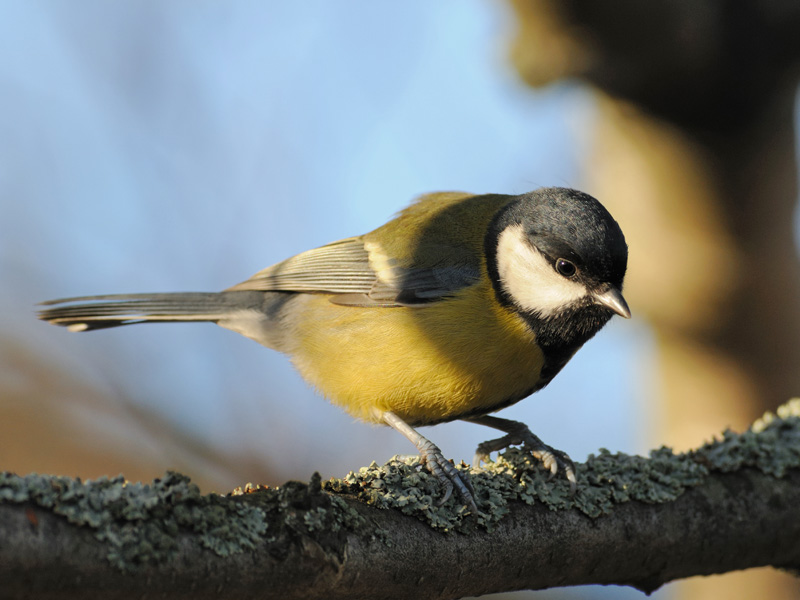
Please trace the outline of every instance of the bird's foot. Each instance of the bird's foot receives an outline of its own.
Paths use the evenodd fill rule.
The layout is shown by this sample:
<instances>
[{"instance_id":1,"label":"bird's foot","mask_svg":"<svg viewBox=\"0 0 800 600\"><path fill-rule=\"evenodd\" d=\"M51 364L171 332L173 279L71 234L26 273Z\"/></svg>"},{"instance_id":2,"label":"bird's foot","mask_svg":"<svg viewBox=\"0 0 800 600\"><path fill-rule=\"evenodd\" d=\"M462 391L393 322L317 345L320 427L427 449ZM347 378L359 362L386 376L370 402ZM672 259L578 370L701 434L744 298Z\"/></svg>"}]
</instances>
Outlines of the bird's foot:
<instances>
[{"instance_id":1,"label":"bird's foot","mask_svg":"<svg viewBox=\"0 0 800 600\"><path fill-rule=\"evenodd\" d=\"M467 473L462 472L456 469L452 462L446 459L440 449L432 442L420 434L416 430L395 414L389 411L377 413L378 418L405 436L417 447L421 457L420 463L426 467L439 481L444 489L444 496L438 503L439 507L451 497L454 487L473 514L480 515L475 498L475 491Z\"/></svg>"},{"instance_id":2,"label":"bird's foot","mask_svg":"<svg viewBox=\"0 0 800 600\"><path fill-rule=\"evenodd\" d=\"M482 462L488 461L491 452L498 451L513 445L523 445L550 473L550 479L560 471L563 472L570 484L570 490L573 495L577 488L577 482L574 463L567 454L546 444L523 423L487 416L468 420L506 431L508 435L481 443L477 448L473 463L474 468L479 468Z\"/></svg>"},{"instance_id":3,"label":"bird's foot","mask_svg":"<svg viewBox=\"0 0 800 600\"><path fill-rule=\"evenodd\" d=\"M469 509L475 514L480 514L475 499L475 491L467 473L457 470L452 462L446 459L439 448L429 440L425 440L419 447L421 459L420 463L426 467L437 478L444 489L444 495L436 505L442 506L452 495L454 487L462 498Z\"/></svg>"}]
</instances>

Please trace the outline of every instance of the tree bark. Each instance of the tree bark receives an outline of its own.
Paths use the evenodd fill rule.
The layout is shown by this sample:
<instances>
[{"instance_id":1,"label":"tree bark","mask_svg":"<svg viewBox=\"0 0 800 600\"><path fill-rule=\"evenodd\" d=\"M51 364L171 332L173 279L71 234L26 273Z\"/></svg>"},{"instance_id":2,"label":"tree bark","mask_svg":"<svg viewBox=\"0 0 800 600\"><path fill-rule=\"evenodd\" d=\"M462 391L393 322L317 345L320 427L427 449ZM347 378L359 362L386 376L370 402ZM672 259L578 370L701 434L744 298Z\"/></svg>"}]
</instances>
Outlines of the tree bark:
<instances>
[{"instance_id":1,"label":"tree bark","mask_svg":"<svg viewBox=\"0 0 800 600\"><path fill-rule=\"evenodd\" d=\"M399 459L326 484L325 492L317 475L309 485L291 482L277 489L257 488L226 496L203 495L183 476L172 474L147 486L124 483L121 478L85 483L58 477L3 475L0 484L0 579L3 598L84 598L123 599L155 594L177 598L384 599L397 598L450 599L496 592L592 584L631 585L647 593L672 580L762 566L800 568L800 400L782 409L784 418L771 417L743 435L732 434L684 456L663 449L653 452L649 459L604 453L576 466L580 489L572 498L566 481L547 481L543 469L522 450L510 450L483 471L472 471L473 483L486 515L469 515L454 499L449 500L451 522L431 517L432 499L418 488L407 488L408 481L435 482ZM385 504L391 500L400 510L378 508L362 500ZM394 490L392 481L405 482Z\"/></svg>"}]
</instances>

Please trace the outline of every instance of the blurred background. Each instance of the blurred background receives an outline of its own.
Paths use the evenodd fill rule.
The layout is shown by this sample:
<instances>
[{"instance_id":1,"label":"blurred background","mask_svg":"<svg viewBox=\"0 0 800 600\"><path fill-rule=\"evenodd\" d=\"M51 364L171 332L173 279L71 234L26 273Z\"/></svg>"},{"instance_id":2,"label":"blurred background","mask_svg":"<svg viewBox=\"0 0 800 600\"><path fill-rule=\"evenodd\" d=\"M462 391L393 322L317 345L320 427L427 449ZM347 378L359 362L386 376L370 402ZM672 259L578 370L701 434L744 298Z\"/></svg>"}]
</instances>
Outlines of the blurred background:
<instances>
[{"instance_id":1,"label":"blurred background","mask_svg":"<svg viewBox=\"0 0 800 600\"><path fill-rule=\"evenodd\" d=\"M795 101L795 49L781 38L791 19L727 13L721 3L654 3L650 13L622 1L605 13L580 2L456 0L394 4L366 3L151 2L0 2L0 469L94 478L106 474L147 481L171 468L187 473L206 491L225 492L248 481L274 485L320 472L326 478L415 449L395 432L361 424L312 393L281 355L213 325L152 325L75 335L35 320L35 303L52 298L105 293L221 290L292 254L378 227L420 193L444 190L517 193L548 185L578 187L598 197L618 219L629 240L631 321L614 319L543 392L504 411L580 462L600 447L637 454L664 443L684 448L698 445L728 426L741 429L756 415L800 390L796 375L782 376L798 359L796 220ZM455 422L425 431L450 458L469 460L487 429ZM655 598L718 597L720 580L739 591L749 586L737 574L665 587ZM506 597L633 598L641 594L623 588L580 588ZM757 570L757 590L774 584L773 598L800 597L795 583ZM758 31L741 52L735 32L745 26ZM613 16L627 10L628 26Z\"/></svg>"}]
</instances>

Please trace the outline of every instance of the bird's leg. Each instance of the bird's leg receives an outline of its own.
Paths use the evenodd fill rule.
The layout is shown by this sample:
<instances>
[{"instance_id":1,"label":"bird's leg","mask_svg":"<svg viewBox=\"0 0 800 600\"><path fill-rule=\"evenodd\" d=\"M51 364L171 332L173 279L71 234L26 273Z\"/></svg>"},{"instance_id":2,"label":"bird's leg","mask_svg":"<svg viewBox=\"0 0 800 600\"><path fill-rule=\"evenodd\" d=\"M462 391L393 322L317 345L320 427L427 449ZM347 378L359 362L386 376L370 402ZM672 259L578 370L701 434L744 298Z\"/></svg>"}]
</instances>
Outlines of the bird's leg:
<instances>
[{"instance_id":1,"label":"bird's leg","mask_svg":"<svg viewBox=\"0 0 800 600\"><path fill-rule=\"evenodd\" d=\"M480 467L481 462L488 460L490 453L506 448L511 445L522 444L551 472L551 477L561 469L570 483L571 492L575 492L577 484L574 465L572 461L566 453L547 445L531 431L524 423L492 416L485 415L463 419L466 421L494 428L506 432L505 436L478 444L473 462L475 468Z\"/></svg>"},{"instance_id":2,"label":"bird's leg","mask_svg":"<svg viewBox=\"0 0 800 600\"><path fill-rule=\"evenodd\" d=\"M437 504L442 505L451 496L454 486L470 510L475 514L480 514L474 496L474 489L469 479L457 470L451 462L447 460L437 446L419 433L394 413L388 411L380 412L380 418L386 423L402 434L416 446L421 456L421 461L432 474L436 476L445 490L444 496Z\"/></svg>"}]
</instances>

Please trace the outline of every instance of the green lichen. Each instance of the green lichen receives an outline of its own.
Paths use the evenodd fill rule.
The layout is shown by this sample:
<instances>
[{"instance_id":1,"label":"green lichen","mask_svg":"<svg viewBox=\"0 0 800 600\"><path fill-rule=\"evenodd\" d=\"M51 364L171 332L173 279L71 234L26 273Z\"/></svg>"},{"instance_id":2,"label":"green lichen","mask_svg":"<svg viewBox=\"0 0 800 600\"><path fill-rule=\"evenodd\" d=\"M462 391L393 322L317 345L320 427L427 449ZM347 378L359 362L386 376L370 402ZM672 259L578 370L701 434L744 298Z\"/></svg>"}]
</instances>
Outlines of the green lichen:
<instances>
[{"instance_id":1,"label":"green lichen","mask_svg":"<svg viewBox=\"0 0 800 600\"><path fill-rule=\"evenodd\" d=\"M696 453L708 460L713 469L724 472L730 472L745 467L752 467L775 477L783 477L787 470L800 467L800 398L795 398L778 408L775 414L768 412L754 423L749 430L741 434L725 431L721 439L707 444Z\"/></svg>"},{"instance_id":2,"label":"green lichen","mask_svg":"<svg viewBox=\"0 0 800 600\"><path fill-rule=\"evenodd\" d=\"M430 523L433 527L447 531L451 529L465 517L468 512L467 508L452 498L442 506L438 506L438 500L442 493L441 485L436 477L420 467L418 457L395 457L381 467L374 462L367 467L361 468L358 473L351 472L343 479L332 479L325 483L325 490L330 492L351 495L368 504L380 508L395 508L406 514L417 516ZM468 472L468 467L462 464L458 468L463 472Z\"/></svg>"},{"instance_id":3,"label":"green lichen","mask_svg":"<svg viewBox=\"0 0 800 600\"><path fill-rule=\"evenodd\" d=\"M97 539L108 544L108 560L121 569L133 569L142 564L162 562L174 556L178 549L177 535L182 532L198 534L202 546L222 556L254 548L266 531L266 520L260 508L240 502L232 502L216 494L201 495L198 488L184 475L169 471L164 477L147 484L127 482L122 476L83 482L79 479L32 474L23 477L10 473L0 473L0 503L31 503L51 510L74 524L94 529Z\"/></svg>"},{"instance_id":4,"label":"green lichen","mask_svg":"<svg viewBox=\"0 0 800 600\"><path fill-rule=\"evenodd\" d=\"M243 488L238 488L229 495L233 498L240 497L256 503L262 508L269 522L271 534L266 541L273 545L269 551L274 555L282 555L288 548L289 542L300 536L309 536L328 549L341 550L345 533L350 531L359 533L373 539L380 539L386 534L370 526L365 518L342 498L324 493L320 476L315 472L308 485L298 482L290 482L280 487L272 488L265 486L248 484Z\"/></svg>"},{"instance_id":5,"label":"green lichen","mask_svg":"<svg viewBox=\"0 0 800 600\"><path fill-rule=\"evenodd\" d=\"M563 475L553 478L531 454L519 448L510 448L480 469L471 469L463 463L456 466L473 484L482 514L470 516L461 499L455 495L439 506L442 491L437 479L423 469L416 457L395 457L382 467L374 463L341 479L331 479L324 488L331 492L351 495L368 504L382 508L393 508L417 518L442 531L468 532L477 525L489 529L508 513L509 502L540 503L552 510L576 509L593 518L610 513L616 504L631 501L658 503L674 500L689 488L699 485L713 471L729 472L744 467L753 467L775 477L782 477L788 469L800 468L800 399L795 399L779 408L776 415L768 413L741 435L726 431L721 440L716 440L690 453L676 453L666 446L655 450L646 458L601 450L598 455L590 455L585 464L575 464L578 483L577 493L573 496Z\"/></svg>"},{"instance_id":6,"label":"green lichen","mask_svg":"<svg viewBox=\"0 0 800 600\"><path fill-rule=\"evenodd\" d=\"M471 469L463 463L456 466L473 484L481 513L473 516L455 494L440 506L442 491L439 481L414 458L395 457L382 467L374 463L340 479L331 479L323 485L317 473L308 484L290 482L278 488L247 485L225 496L214 494L202 495L186 476L171 472L149 484L126 482L122 476L83 482L65 477L0 473L0 503L39 505L77 525L93 529L96 538L107 545L109 561L124 571L169 560L177 554L181 538L194 538L207 550L223 557L264 547L274 558L286 557L301 536L311 537L327 551L343 557L348 531L388 544L391 537L368 521L346 496L382 509L392 508L419 519L440 531L469 533L477 528L491 529L509 512L511 503L541 504L552 510L576 509L593 518L610 513L617 504L630 501L657 503L673 500L689 488L701 484L711 472L727 472L750 467L779 478L790 469L800 468L800 398L759 419L749 430L739 435L726 431L721 438L689 453L676 453L665 447L652 451L647 458L602 450L576 466L578 489L574 496L564 476L551 477L538 461L521 448L509 448L480 469Z\"/></svg>"},{"instance_id":7,"label":"green lichen","mask_svg":"<svg viewBox=\"0 0 800 600\"><path fill-rule=\"evenodd\" d=\"M603 449L598 456L590 456L585 464L575 464L579 486L574 496L565 477L552 478L537 459L523 449L513 447L501 452L498 458L479 469L471 470L463 464L456 467L471 479L481 511L480 515L470 516L462 500L455 495L439 506L442 491L437 479L421 468L417 457L405 458L395 457L384 466L372 464L339 480L333 479L326 484L326 491L353 495L363 502L382 508L394 508L424 521L438 530L467 532L477 525L490 529L509 512L509 502L520 501L529 504L541 503L553 510L577 509L592 517L608 514L615 504L632 500L655 503L674 499L688 487L699 484L708 473L708 468L686 455L676 455L666 448L653 451L649 458L610 453Z\"/></svg>"},{"instance_id":8,"label":"green lichen","mask_svg":"<svg viewBox=\"0 0 800 600\"><path fill-rule=\"evenodd\" d=\"M22 477L8 472L0 474L0 503L28 503L45 508L79 526L92 529L96 538L107 545L107 559L121 570L132 571L145 564L160 564L177 556L182 537L192 539L220 557L262 548L275 557L285 557L300 536L310 536L329 552L343 554L345 532L353 531L378 540L385 538L385 533L367 525L367 521L342 498L323 493L320 476L316 473L309 484L290 482L278 488L248 485L225 496L213 493L203 496L187 476L171 472L149 484L127 482L122 476L83 482L78 479L33 474Z\"/></svg>"}]
</instances>

